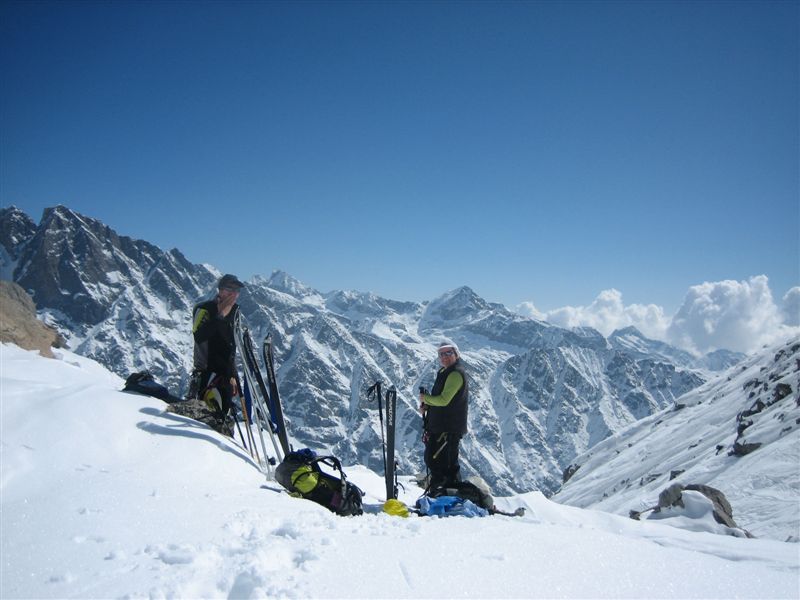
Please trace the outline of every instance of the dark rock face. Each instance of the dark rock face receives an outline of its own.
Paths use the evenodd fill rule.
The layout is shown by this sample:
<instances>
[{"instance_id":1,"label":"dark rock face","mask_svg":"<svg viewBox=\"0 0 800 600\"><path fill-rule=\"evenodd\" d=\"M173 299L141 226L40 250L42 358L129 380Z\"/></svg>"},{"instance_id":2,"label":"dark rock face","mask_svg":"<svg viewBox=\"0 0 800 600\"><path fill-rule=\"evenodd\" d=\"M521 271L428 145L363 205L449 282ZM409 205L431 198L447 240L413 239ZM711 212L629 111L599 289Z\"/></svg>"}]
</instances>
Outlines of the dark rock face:
<instances>
[{"instance_id":1,"label":"dark rock face","mask_svg":"<svg viewBox=\"0 0 800 600\"><path fill-rule=\"evenodd\" d=\"M7 208L0 209L0 246L4 247L12 260L17 260L21 251L34 235L36 231L37 227L34 221L24 212L12 206Z\"/></svg>"},{"instance_id":2,"label":"dark rock face","mask_svg":"<svg viewBox=\"0 0 800 600\"><path fill-rule=\"evenodd\" d=\"M792 365L800 351L800 344L787 344L786 347L777 352L769 368L765 367L762 372L766 375L750 379L743 384L743 393L747 394L747 400L752 402L749 408L737 414L737 436L729 454L733 456L744 456L757 450L764 444L759 441L755 441L752 432L757 431L759 426L769 417L765 416L777 405L781 405L785 399L791 400L792 394L797 392L792 387L798 385L797 381L792 382L789 374L792 369ZM794 426L790 425L782 432L787 433L793 430ZM778 420L784 420L786 412L778 416ZM799 396L796 403L800 401Z\"/></svg>"},{"instance_id":3,"label":"dark rock face","mask_svg":"<svg viewBox=\"0 0 800 600\"><path fill-rule=\"evenodd\" d=\"M565 483L580 469L580 465L573 465L568 466L564 471L562 477L562 482Z\"/></svg>"},{"instance_id":4,"label":"dark rock face","mask_svg":"<svg viewBox=\"0 0 800 600\"><path fill-rule=\"evenodd\" d=\"M197 266L192 265L176 250L166 253L146 242L121 236L101 222L77 214L62 206L45 210L39 226L22 251L14 276L15 281L31 292L38 306L58 311L74 324L94 326L111 316L113 304L126 290L147 283L147 287L168 302L180 302L180 292L196 293Z\"/></svg>"}]
</instances>

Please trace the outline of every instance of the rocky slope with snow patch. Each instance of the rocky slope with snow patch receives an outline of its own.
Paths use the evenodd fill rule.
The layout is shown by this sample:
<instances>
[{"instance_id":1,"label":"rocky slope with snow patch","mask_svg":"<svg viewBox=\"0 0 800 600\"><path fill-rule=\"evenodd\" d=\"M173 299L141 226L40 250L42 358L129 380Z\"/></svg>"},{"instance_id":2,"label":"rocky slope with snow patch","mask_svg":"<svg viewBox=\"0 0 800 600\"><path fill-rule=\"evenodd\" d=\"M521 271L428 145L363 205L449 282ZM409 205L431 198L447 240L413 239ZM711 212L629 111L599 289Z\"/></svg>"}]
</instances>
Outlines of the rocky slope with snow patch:
<instances>
[{"instance_id":1,"label":"rocky slope with snow patch","mask_svg":"<svg viewBox=\"0 0 800 600\"><path fill-rule=\"evenodd\" d=\"M655 413L614 434L575 459L572 476L553 498L560 502L581 507L590 507L621 514L654 505L660 491L673 482L706 484L723 491L733 506L735 521L755 535L782 539L800 539L800 360L800 338L767 349L731 369L723 376L693 390L680 398L669 408Z\"/></svg>"}]
</instances>

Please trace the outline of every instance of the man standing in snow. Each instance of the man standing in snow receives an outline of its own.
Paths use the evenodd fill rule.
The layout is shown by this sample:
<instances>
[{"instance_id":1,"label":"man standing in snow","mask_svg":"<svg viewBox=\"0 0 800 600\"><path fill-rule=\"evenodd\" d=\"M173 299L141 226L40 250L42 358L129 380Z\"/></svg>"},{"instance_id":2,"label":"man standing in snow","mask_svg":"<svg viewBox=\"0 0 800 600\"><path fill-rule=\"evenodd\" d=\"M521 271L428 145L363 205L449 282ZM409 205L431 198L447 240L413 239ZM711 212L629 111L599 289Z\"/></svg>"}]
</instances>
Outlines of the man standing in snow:
<instances>
[{"instance_id":1,"label":"man standing in snow","mask_svg":"<svg viewBox=\"0 0 800 600\"><path fill-rule=\"evenodd\" d=\"M460 357L458 348L454 343L444 342L438 349L438 356L441 366L430 394L420 392L420 409L424 416L425 428L423 439L425 446L424 460L430 473L430 481L427 489L432 491L439 487L446 487L456 484L459 480L460 467L458 462L460 438L467 432L468 400L468 381Z\"/></svg>"},{"instance_id":2,"label":"man standing in snow","mask_svg":"<svg viewBox=\"0 0 800 600\"><path fill-rule=\"evenodd\" d=\"M234 323L239 307L236 303L241 289L244 285L234 275L226 274L218 281L218 293L214 300L206 301L195 306L193 312L194 368L189 396L194 397L214 380L219 397L215 400L220 404L220 416L224 417L233 405L232 398L239 395L237 373L235 363L236 348L234 334Z\"/></svg>"}]
</instances>

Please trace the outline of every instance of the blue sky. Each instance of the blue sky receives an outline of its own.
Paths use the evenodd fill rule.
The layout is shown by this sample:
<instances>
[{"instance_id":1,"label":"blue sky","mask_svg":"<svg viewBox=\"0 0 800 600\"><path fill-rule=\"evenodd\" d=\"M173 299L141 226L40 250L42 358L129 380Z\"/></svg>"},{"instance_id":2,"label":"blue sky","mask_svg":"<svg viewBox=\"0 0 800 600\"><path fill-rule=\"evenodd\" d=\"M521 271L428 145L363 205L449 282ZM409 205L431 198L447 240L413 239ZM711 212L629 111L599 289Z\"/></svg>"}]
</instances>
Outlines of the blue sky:
<instances>
[{"instance_id":1,"label":"blue sky","mask_svg":"<svg viewBox=\"0 0 800 600\"><path fill-rule=\"evenodd\" d=\"M776 299L798 284L800 209L798 191L798 2L411 2L86 2L4 2L0 7L0 185L0 205L17 205L38 220L44 207L62 204L108 223L120 233L182 250L192 262L206 262L244 277L281 268L317 290L358 289L397 299L426 300L466 284L488 299L512 306L528 300L543 310L590 303L602 290L617 288L628 303L654 303L674 313L691 285L766 275Z\"/></svg>"}]
</instances>

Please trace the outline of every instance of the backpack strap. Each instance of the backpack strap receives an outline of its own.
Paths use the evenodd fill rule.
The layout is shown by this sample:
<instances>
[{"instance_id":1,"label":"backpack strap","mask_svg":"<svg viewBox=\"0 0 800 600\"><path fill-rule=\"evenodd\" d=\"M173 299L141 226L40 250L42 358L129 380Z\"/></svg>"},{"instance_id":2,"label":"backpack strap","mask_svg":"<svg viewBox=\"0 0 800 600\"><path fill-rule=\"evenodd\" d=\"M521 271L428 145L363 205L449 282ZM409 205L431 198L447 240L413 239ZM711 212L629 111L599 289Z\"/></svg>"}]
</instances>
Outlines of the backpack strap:
<instances>
[{"instance_id":1,"label":"backpack strap","mask_svg":"<svg viewBox=\"0 0 800 600\"><path fill-rule=\"evenodd\" d=\"M342 469L340 461L335 457L330 455L316 458L314 462L321 462L331 467L336 470L341 474L342 478L345 478L345 475Z\"/></svg>"},{"instance_id":2,"label":"backpack strap","mask_svg":"<svg viewBox=\"0 0 800 600\"><path fill-rule=\"evenodd\" d=\"M314 461L318 463L321 462L331 467L335 470L339 472L340 486L340 495L342 499L345 498L347 489L347 483L346 476L342 469L340 461L335 456L322 456L324 457L319 457Z\"/></svg>"}]
</instances>

